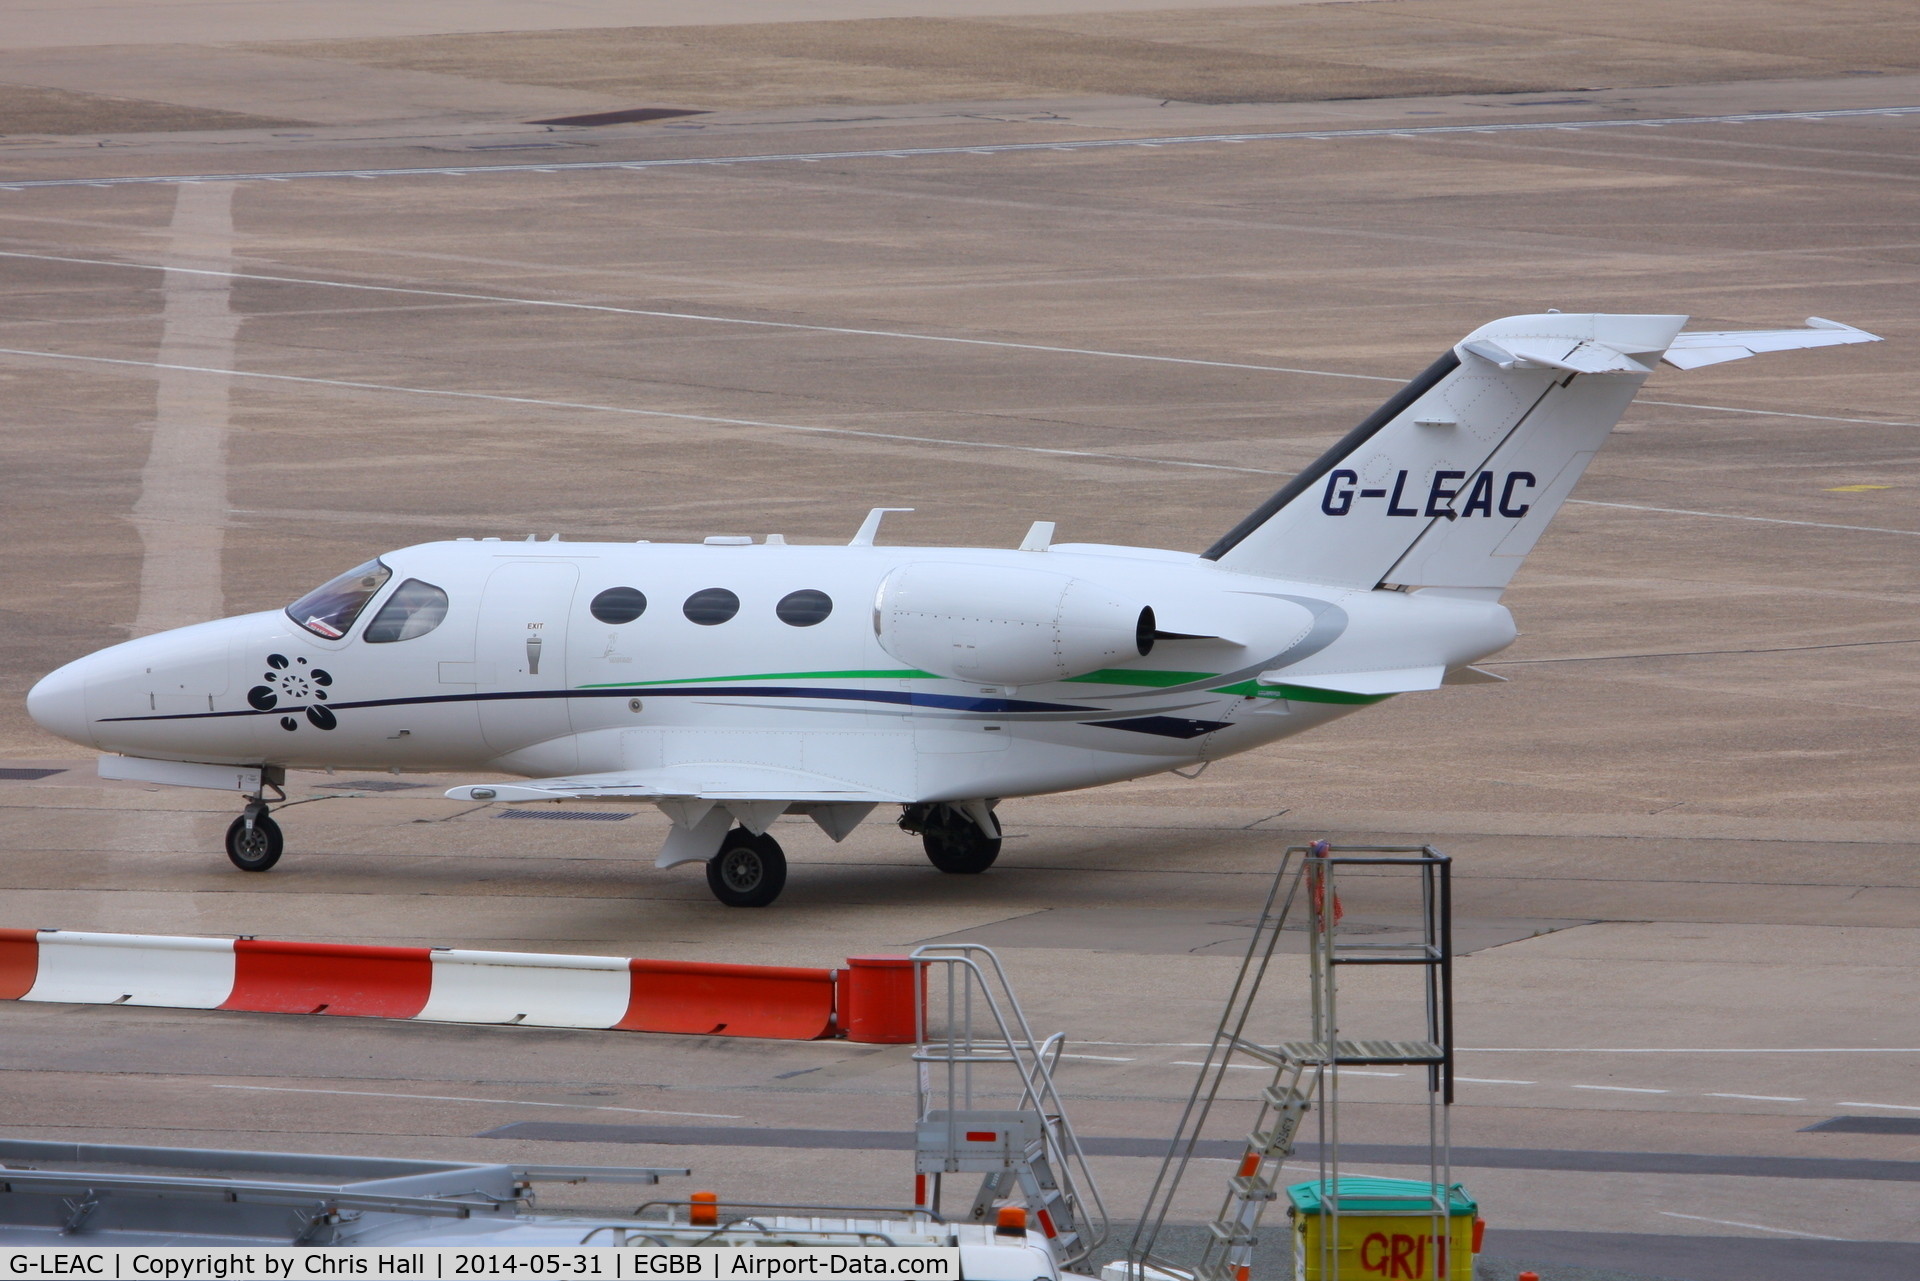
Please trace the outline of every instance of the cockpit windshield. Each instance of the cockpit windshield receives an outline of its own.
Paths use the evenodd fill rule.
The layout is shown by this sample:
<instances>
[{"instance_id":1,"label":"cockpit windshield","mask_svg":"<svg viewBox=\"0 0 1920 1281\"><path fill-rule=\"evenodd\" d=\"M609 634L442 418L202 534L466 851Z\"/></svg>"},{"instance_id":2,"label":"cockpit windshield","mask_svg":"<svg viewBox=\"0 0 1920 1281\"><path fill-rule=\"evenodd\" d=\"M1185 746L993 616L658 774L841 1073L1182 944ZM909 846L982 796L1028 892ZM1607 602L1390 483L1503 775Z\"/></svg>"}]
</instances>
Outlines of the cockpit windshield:
<instances>
[{"instance_id":1,"label":"cockpit windshield","mask_svg":"<svg viewBox=\"0 0 1920 1281\"><path fill-rule=\"evenodd\" d=\"M416 579L407 579L395 590L364 631L362 638L366 643L385 643L409 640L429 633L443 621L449 606L448 594L438 587Z\"/></svg>"},{"instance_id":2,"label":"cockpit windshield","mask_svg":"<svg viewBox=\"0 0 1920 1281\"><path fill-rule=\"evenodd\" d=\"M286 612L293 621L313 634L330 639L343 638L369 601L391 577L391 570L377 559L343 574L304 596L288 607Z\"/></svg>"}]
</instances>

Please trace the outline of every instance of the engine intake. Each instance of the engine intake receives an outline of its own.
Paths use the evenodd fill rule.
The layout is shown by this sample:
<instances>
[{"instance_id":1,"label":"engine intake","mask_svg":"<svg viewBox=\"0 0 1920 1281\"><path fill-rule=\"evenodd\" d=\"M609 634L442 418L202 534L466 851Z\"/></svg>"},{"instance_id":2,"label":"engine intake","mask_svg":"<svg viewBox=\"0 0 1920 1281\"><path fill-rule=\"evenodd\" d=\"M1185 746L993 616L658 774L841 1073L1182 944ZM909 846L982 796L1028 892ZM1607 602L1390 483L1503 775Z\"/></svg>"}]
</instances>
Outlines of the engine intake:
<instances>
[{"instance_id":1,"label":"engine intake","mask_svg":"<svg viewBox=\"0 0 1920 1281\"><path fill-rule=\"evenodd\" d=\"M1029 685L1071 678L1149 654L1155 642L1155 618L1152 608L1119 599L1105 588L1071 576L1040 571L944 562L921 562L899 567L885 579L876 598L874 624L879 643L890 655L908 665L943 676L988 684Z\"/></svg>"}]
</instances>

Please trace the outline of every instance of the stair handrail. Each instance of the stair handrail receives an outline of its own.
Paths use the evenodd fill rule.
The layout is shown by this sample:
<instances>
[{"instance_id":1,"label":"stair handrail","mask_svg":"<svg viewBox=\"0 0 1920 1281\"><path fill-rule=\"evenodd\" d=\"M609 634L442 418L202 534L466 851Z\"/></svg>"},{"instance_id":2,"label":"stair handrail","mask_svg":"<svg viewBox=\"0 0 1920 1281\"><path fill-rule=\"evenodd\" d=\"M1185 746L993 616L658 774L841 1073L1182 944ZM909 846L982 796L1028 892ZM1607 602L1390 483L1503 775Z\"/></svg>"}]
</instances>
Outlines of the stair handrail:
<instances>
[{"instance_id":1,"label":"stair handrail","mask_svg":"<svg viewBox=\"0 0 1920 1281\"><path fill-rule=\"evenodd\" d=\"M1121 1261L1129 1281L1143 1281L1149 1270L1171 1277L1193 1279L1197 1271L1156 1254L1158 1238L1229 1070L1229 1061L1246 1042L1245 1032L1276 944L1299 891L1300 869L1294 867L1300 847L1287 848L1271 883L1213 1037L1195 1074L1194 1084L1148 1194L1140 1219Z\"/></svg>"},{"instance_id":2,"label":"stair handrail","mask_svg":"<svg viewBox=\"0 0 1920 1281\"><path fill-rule=\"evenodd\" d=\"M991 948L971 943L925 944L910 954L914 965L916 1100L917 1121L930 1118L928 1068L934 1064L946 1064L948 1125L953 1126L952 1113L972 1106L972 1068L975 1064L1013 1066L1022 1080L1020 1109L1040 1114L1043 1145L1053 1165L1063 1198L1072 1211L1078 1239L1060 1258L1065 1265L1087 1258L1110 1234L1107 1208L1052 1076L1065 1045L1064 1032L1037 1040L1001 963ZM946 970L947 1010L943 1039L929 1038L927 978L935 964ZM998 1034L997 1040L976 1038L973 1031L973 1003L976 990ZM956 1096L955 1068L967 1068L965 1089ZM964 1028L965 1053L956 1053L956 1031ZM955 1021L956 997L965 1016Z\"/></svg>"}]
</instances>

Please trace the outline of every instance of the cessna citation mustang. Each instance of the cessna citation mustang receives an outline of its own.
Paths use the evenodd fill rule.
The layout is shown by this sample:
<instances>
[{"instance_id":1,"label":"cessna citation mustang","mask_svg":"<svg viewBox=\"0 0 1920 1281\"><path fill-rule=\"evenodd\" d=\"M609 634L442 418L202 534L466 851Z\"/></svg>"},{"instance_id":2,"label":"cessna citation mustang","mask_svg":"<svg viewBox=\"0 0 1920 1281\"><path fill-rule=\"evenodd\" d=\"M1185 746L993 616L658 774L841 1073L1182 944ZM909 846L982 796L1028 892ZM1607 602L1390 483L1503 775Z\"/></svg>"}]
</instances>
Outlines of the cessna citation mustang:
<instances>
[{"instance_id":1,"label":"cessna citation mustang","mask_svg":"<svg viewBox=\"0 0 1920 1281\"><path fill-rule=\"evenodd\" d=\"M1052 524L1037 523L1019 549L876 547L878 508L845 548L713 536L701 544L432 542L381 555L278 610L196 625L119 644L58 669L29 693L29 713L45 729L103 752L102 776L246 792L225 844L239 869L267 871L283 851L268 800L291 767L506 772L532 781L456 786L447 797L482 802L613 798L651 801L673 822L656 866L704 861L712 893L729 906L766 906L785 884L785 856L767 829L780 814L804 814L839 842L881 804L893 804L940 871L978 874L998 856L1000 798L1064 792L1198 765L1311 729L1400 693L1501 679L1471 668L1517 636L1501 594L1658 360L1686 369L1773 351L1877 341L1869 332L1814 318L1800 330L1681 334L1685 316L1544 314L1504 318L1471 333L1204 553L1050 542Z\"/></svg>"}]
</instances>

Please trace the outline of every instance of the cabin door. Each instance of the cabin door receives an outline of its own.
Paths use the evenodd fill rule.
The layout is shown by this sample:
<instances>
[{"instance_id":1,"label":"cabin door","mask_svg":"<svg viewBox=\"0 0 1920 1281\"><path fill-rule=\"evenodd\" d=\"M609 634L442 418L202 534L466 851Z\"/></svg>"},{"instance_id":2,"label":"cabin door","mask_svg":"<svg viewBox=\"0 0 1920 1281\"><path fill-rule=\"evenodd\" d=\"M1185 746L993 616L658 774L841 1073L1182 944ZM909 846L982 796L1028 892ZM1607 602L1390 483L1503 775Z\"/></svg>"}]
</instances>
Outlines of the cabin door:
<instances>
[{"instance_id":1,"label":"cabin door","mask_svg":"<svg viewBox=\"0 0 1920 1281\"><path fill-rule=\"evenodd\" d=\"M567 701L567 622L578 577L578 567L568 563L526 561L505 563L491 574L484 589L476 654L480 724L483 740L497 752L509 752L572 733Z\"/></svg>"}]
</instances>

